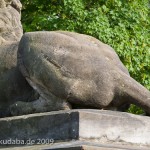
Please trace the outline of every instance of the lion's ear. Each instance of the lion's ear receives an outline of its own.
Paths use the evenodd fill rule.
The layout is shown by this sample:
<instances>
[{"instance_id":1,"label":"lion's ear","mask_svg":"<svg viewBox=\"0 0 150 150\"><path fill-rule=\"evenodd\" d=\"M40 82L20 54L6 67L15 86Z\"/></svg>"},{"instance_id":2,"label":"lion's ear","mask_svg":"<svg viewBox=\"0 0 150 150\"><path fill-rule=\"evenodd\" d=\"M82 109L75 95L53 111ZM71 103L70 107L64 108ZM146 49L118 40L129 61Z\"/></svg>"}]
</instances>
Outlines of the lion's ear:
<instances>
[{"instance_id":1,"label":"lion's ear","mask_svg":"<svg viewBox=\"0 0 150 150\"><path fill-rule=\"evenodd\" d=\"M11 6L14 8L20 13L22 8L22 3L21 5L20 0L12 0L11 2Z\"/></svg>"},{"instance_id":2,"label":"lion's ear","mask_svg":"<svg viewBox=\"0 0 150 150\"><path fill-rule=\"evenodd\" d=\"M6 2L4 0L0 0L0 8L5 8L6 6Z\"/></svg>"},{"instance_id":3,"label":"lion's ear","mask_svg":"<svg viewBox=\"0 0 150 150\"><path fill-rule=\"evenodd\" d=\"M0 0L0 8L4 8L10 5L20 13L22 8L22 4L21 4L20 0Z\"/></svg>"}]
</instances>

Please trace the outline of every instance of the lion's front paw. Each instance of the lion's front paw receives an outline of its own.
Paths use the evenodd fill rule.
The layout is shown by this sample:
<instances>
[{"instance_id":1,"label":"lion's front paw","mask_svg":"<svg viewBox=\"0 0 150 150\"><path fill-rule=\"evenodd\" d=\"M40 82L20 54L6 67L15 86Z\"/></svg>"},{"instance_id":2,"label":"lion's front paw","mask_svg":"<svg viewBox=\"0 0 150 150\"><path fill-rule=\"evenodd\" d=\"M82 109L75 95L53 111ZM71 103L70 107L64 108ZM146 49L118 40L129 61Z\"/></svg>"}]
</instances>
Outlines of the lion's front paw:
<instances>
[{"instance_id":1,"label":"lion's front paw","mask_svg":"<svg viewBox=\"0 0 150 150\"><path fill-rule=\"evenodd\" d=\"M10 106L9 109L10 114L13 116L21 115L22 113L22 112L19 102L16 102L16 103Z\"/></svg>"},{"instance_id":2,"label":"lion's front paw","mask_svg":"<svg viewBox=\"0 0 150 150\"><path fill-rule=\"evenodd\" d=\"M9 107L9 111L11 115L11 116L15 116L28 114L31 113L32 109L30 105L31 104L27 102L23 102L19 101L15 103Z\"/></svg>"}]
</instances>

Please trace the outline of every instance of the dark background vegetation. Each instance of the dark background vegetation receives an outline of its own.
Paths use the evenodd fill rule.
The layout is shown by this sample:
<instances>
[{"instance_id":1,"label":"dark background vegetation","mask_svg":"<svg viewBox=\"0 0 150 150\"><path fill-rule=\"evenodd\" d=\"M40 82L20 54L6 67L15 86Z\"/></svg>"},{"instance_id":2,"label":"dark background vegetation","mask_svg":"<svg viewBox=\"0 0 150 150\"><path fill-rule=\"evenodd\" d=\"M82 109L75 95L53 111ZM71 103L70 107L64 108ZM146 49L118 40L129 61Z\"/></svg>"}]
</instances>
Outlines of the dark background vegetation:
<instances>
[{"instance_id":1,"label":"dark background vegetation","mask_svg":"<svg viewBox=\"0 0 150 150\"><path fill-rule=\"evenodd\" d=\"M49 30L47 31L56 30L62 30L73 31L93 36L97 38L103 42L108 44L114 48L119 56L121 60L128 69L131 76L143 85L150 90L150 7L149 0L32 0L21 0L23 5L22 16L22 20L24 32L34 31L38 31ZM127 111L137 114L143 113L143 110L133 105L131 105L130 109Z\"/></svg>"}]
</instances>

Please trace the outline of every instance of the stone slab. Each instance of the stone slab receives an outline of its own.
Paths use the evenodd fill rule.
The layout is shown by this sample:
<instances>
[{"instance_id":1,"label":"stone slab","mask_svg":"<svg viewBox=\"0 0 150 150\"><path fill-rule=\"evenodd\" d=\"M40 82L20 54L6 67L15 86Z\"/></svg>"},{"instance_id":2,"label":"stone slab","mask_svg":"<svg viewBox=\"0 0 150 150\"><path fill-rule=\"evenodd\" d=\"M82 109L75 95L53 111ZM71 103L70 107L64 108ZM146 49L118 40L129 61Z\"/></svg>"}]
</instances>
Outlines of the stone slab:
<instances>
[{"instance_id":1,"label":"stone slab","mask_svg":"<svg viewBox=\"0 0 150 150\"><path fill-rule=\"evenodd\" d=\"M1 150L10 150L8 149L15 150L148 150L150 149L142 146L139 147L135 146L122 145L106 144L102 144L89 142L83 141L71 141L69 142L64 142L56 143L49 145L34 145L30 146L32 145L24 146L6 147L1 148Z\"/></svg>"},{"instance_id":2,"label":"stone slab","mask_svg":"<svg viewBox=\"0 0 150 150\"><path fill-rule=\"evenodd\" d=\"M82 141L77 141L73 142L69 142L65 143L55 144L48 148L45 148L45 150L149 150L149 148L143 147L144 146L139 147L131 145L130 146L126 145L122 145L108 144L103 144L90 142Z\"/></svg>"},{"instance_id":3,"label":"stone slab","mask_svg":"<svg viewBox=\"0 0 150 150\"><path fill-rule=\"evenodd\" d=\"M23 141L25 145L27 141L32 140L34 144L40 141L45 141L46 140L49 144L53 139L55 143L60 142L76 140L84 141L88 141L94 143L96 142L106 144L110 144L114 143L116 145L124 144L131 145L143 145L150 146L150 118L148 117L135 115L127 113L110 111L100 110L87 110L81 109L83 110L78 110L62 111L33 114L21 116L4 118L0 118L0 143L2 147L2 141L6 144L8 140L11 140L9 144L17 140Z\"/></svg>"}]
</instances>

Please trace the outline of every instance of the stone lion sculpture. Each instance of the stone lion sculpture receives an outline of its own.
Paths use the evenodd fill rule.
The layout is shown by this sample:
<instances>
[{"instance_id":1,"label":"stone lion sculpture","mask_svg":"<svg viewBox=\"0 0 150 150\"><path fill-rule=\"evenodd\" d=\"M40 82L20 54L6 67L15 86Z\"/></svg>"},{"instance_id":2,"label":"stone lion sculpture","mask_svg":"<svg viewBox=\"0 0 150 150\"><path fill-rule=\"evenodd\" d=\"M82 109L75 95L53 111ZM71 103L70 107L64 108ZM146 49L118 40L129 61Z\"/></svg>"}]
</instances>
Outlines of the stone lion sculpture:
<instances>
[{"instance_id":1,"label":"stone lion sculpture","mask_svg":"<svg viewBox=\"0 0 150 150\"><path fill-rule=\"evenodd\" d=\"M19 115L42 112L62 110L76 108L114 109L118 110L131 103L135 104L143 108L146 112L150 113L150 91L131 78L127 70L120 60L118 56L111 47L90 36L71 32L61 31L56 31L50 32L46 31L44 32L36 32L26 33L23 35L19 44L18 53L16 49L18 45L14 48L8 44L1 44L0 66L2 82L0 80L0 99L1 109L4 114L3 116L12 115ZM10 35L9 39L13 39ZM9 79L12 83L10 85ZM16 57L16 51L18 56ZM15 88L17 84L17 88Z\"/></svg>"},{"instance_id":2,"label":"stone lion sculpture","mask_svg":"<svg viewBox=\"0 0 150 150\"><path fill-rule=\"evenodd\" d=\"M0 117L10 115L9 106L15 102L19 100L22 101L30 101L34 95L34 91L27 82L22 75L19 70L17 66L17 53L19 41L23 33L22 28L22 26L20 20L21 16L20 12L22 6L19 0L0 0Z\"/></svg>"}]
</instances>

